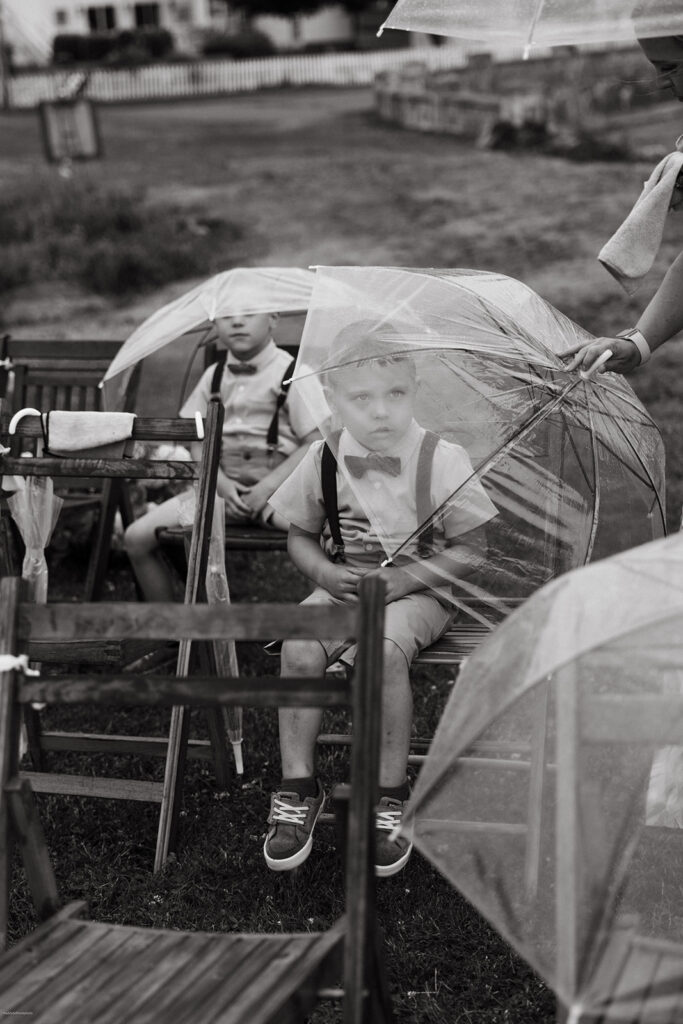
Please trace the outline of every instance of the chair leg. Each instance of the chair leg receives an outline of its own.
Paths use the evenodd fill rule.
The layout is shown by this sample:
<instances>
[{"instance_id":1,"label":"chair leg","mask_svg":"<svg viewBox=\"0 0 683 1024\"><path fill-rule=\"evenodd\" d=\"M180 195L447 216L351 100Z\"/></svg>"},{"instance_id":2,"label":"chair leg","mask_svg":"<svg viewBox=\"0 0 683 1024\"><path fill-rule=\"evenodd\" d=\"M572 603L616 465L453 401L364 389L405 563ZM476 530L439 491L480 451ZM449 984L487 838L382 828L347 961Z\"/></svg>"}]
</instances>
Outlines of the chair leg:
<instances>
[{"instance_id":1,"label":"chair leg","mask_svg":"<svg viewBox=\"0 0 683 1024\"><path fill-rule=\"evenodd\" d=\"M35 708L30 705L23 706L23 715L28 744L28 748L32 764L35 771L41 772L46 770L41 741L41 725L39 712Z\"/></svg>"},{"instance_id":2,"label":"chair leg","mask_svg":"<svg viewBox=\"0 0 683 1024\"><path fill-rule=\"evenodd\" d=\"M85 588L85 601L89 602L100 598L108 564L115 514L119 503L123 485L123 481L116 479L104 480L100 505L100 510L95 529L95 536L87 572Z\"/></svg>"},{"instance_id":3,"label":"chair leg","mask_svg":"<svg viewBox=\"0 0 683 1024\"><path fill-rule=\"evenodd\" d=\"M395 1019L385 967L383 931L375 924L371 964L368 981L370 990L366 1015L368 1019L368 1024L393 1024Z\"/></svg>"},{"instance_id":4,"label":"chair leg","mask_svg":"<svg viewBox=\"0 0 683 1024\"><path fill-rule=\"evenodd\" d=\"M207 709L206 718L213 757L214 769L217 786L221 789L227 789L231 776L230 764L231 760L226 735L224 717L221 709ZM195 645L200 667L204 673L215 676L219 675L214 647L213 643L201 643Z\"/></svg>"},{"instance_id":5,"label":"chair leg","mask_svg":"<svg viewBox=\"0 0 683 1024\"><path fill-rule=\"evenodd\" d=\"M189 733L190 713L188 708L174 707L172 711L160 812L158 835L154 866L154 872L160 871L168 856L175 846Z\"/></svg>"}]
</instances>

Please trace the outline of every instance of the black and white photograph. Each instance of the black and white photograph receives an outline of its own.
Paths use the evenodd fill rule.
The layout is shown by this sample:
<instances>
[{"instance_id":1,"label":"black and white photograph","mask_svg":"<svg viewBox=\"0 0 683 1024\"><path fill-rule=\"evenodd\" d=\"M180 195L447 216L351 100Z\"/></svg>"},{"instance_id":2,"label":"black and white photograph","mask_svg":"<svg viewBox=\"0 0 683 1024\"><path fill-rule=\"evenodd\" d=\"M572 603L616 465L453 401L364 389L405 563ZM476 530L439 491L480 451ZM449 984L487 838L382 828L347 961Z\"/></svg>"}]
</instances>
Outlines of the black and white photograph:
<instances>
[{"instance_id":1,"label":"black and white photograph","mask_svg":"<svg viewBox=\"0 0 683 1024\"><path fill-rule=\"evenodd\" d=\"M0 1016L40 1024L683 1024L683 0L91 0L0 0Z\"/></svg>"}]
</instances>

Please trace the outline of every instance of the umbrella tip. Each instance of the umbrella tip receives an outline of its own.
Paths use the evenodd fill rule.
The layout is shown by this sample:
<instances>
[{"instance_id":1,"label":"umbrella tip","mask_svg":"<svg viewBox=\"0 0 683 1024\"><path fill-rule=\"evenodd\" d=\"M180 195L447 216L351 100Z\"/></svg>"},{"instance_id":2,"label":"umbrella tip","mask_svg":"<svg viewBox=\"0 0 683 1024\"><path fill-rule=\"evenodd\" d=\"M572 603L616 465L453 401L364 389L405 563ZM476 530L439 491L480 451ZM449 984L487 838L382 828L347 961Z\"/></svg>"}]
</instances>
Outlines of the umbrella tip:
<instances>
[{"instance_id":1,"label":"umbrella tip","mask_svg":"<svg viewBox=\"0 0 683 1024\"><path fill-rule=\"evenodd\" d=\"M382 23L376 33L376 37L378 38L382 36L384 29L385 23Z\"/></svg>"},{"instance_id":2,"label":"umbrella tip","mask_svg":"<svg viewBox=\"0 0 683 1024\"><path fill-rule=\"evenodd\" d=\"M232 741L232 745L235 762L236 775L243 775L244 771L242 747L242 740Z\"/></svg>"}]
</instances>

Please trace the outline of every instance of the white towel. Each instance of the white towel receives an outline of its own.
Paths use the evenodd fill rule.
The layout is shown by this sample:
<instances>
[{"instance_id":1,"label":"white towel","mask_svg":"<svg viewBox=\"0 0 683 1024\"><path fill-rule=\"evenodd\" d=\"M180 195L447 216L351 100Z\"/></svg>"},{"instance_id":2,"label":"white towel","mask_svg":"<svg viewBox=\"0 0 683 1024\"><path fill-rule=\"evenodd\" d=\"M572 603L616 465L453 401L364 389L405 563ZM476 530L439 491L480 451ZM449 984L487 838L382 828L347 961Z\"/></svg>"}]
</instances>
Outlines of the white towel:
<instances>
[{"instance_id":1,"label":"white towel","mask_svg":"<svg viewBox=\"0 0 683 1024\"><path fill-rule=\"evenodd\" d=\"M84 457L115 457L123 452L122 443L132 436L135 414L115 412L67 411L54 410L45 415L45 437L48 450L54 454L67 454L82 453Z\"/></svg>"},{"instance_id":2,"label":"white towel","mask_svg":"<svg viewBox=\"0 0 683 1024\"><path fill-rule=\"evenodd\" d=\"M683 167L683 152L676 151L669 154L654 168L632 210L623 223L601 249L598 259L622 286L629 295L634 293L639 283L651 268L660 246L667 214L671 206L673 192L679 173Z\"/></svg>"}]
</instances>

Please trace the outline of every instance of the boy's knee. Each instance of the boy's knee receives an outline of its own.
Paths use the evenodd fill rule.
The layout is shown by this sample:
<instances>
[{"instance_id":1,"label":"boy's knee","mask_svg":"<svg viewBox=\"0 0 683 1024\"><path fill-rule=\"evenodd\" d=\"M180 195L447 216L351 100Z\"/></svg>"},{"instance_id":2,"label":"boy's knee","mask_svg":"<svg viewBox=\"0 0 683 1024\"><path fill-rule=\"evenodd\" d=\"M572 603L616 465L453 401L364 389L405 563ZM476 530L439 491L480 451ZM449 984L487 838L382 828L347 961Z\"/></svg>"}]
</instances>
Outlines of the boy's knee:
<instances>
[{"instance_id":1,"label":"boy's knee","mask_svg":"<svg viewBox=\"0 0 683 1024\"><path fill-rule=\"evenodd\" d=\"M291 640L283 642L281 654L281 675L286 676L309 675L315 672L322 674L325 669L327 660L324 649L318 642Z\"/></svg>"},{"instance_id":2,"label":"boy's knee","mask_svg":"<svg viewBox=\"0 0 683 1024\"><path fill-rule=\"evenodd\" d=\"M403 676L407 674L408 670L408 664L405 655L399 646L392 640L385 638L383 644L383 657L384 675L388 682L395 678L399 675Z\"/></svg>"}]
</instances>

